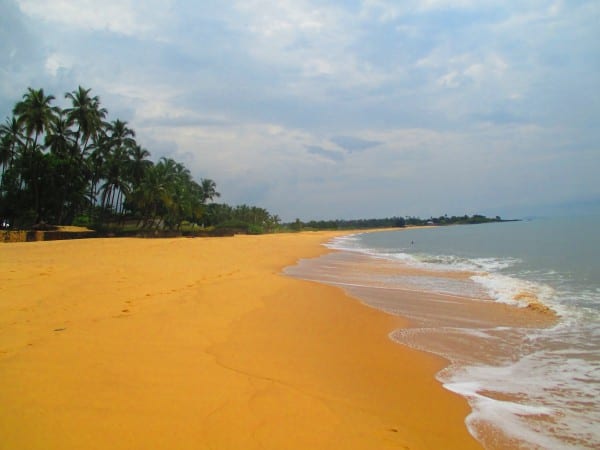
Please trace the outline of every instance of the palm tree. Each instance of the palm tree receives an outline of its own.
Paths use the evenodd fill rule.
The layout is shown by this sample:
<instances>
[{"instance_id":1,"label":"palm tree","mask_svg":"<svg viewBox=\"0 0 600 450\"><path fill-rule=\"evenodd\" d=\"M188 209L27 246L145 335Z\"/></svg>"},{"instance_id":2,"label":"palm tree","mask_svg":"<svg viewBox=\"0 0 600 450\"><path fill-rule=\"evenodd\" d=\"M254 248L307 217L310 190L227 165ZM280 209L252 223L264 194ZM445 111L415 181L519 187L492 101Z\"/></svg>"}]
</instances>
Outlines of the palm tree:
<instances>
[{"instance_id":1,"label":"palm tree","mask_svg":"<svg viewBox=\"0 0 600 450\"><path fill-rule=\"evenodd\" d=\"M2 165L2 176L4 176L5 171L11 168L17 154L18 149L23 146L23 139L22 128L14 116L11 119L7 118L4 124L0 125L0 165ZM0 189L2 185L2 180L0 177Z\"/></svg>"},{"instance_id":2,"label":"palm tree","mask_svg":"<svg viewBox=\"0 0 600 450\"><path fill-rule=\"evenodd\" d=\"M21 183L21 171L17 169L18 154L23 150L24 143L23 141L22 128L18 123L14 115L11 119L7 118L4 124L0 125L0 164L2 167L2 171L0 175L0 219L4 220L9 219L10 223L14 223L16 212L19 206L19 186Z\"/></svg>"},{"instance_id":3,"label":"palm tree","mask_svg":"<svg viewBox=\"0 0 600 450\"><path fill-rule=\"evenodd\" d=\"M167 221L171 222L173 219L174 212L177 207L177 189L183 173L182 168L176 161L170 158L162 157L157 165L158 172L162 185L161 194L159 198L159 207L163 214L161 214L163 223Z\"/></svg>"},{"instance_id":4,"label":"palm tree","mask_svg":"<svg viewBox=\"0 0 600 450\"><path fill-rule=\"evenodd\" d=\"M197 223L201 218L204 214L204 210L203 191L201 185L193 180L191 180L189 184L189 205L188 209L184 218L185 219L193 223Z\"/></svg>"},{"instance_id":5,"label":"palm tree","mask_svg":"<svg viewBox=\"0 0 600 450\"><path fill-rule=\"evenodd\" d=\"M27 137L31 139L31 135L35 135L31 144L31 150L37 146L38 137L50 126L56 113L57 113L59 108L51 106L51 102L56 98L53 95L45 96L43 89L35 90L29 87L27 93L23 95L23 100L17 103L14 108L13 113L16 117L19 124L24 126Z\"/></svg>"},{"instance_id":6,"label":"palm tree","mask_svg":"<svg viewBox=\"0 0 600 450\"><path fill-rule=\"evenodd\" d=\"M148 167L140 184L135 186L129 197L128 205L138 210L141 216L142 227L152 224L157 228L162 224L172 229L181 225L182 221L186 220L195 221L202 215L203 195L202 187L192 179L190 172L183 164L177 162L172 159L163 157L157 164Z\"/></svg>"},{"instance_id":7,"label":"palm tree","mask_svg":"<svg viewBox=\"0 0 600 450\"><path fill-rule=\"evenodd\" d=\"M103 192L101 204L103 212L106 208L119 210L122 206L123 202L121 197L129 191L129 186L127 182L127 174L130 163L129 155L131 150L136 144L134 137L136 132L127 127L127 122L117 119L107 125L106 129L107 133L105 138L102 138L102 149L104 160L105 170L103 174L106 181L102 187Z\"/></svg>"},{"instance_id":8,"label":"palm tree","mask_svg":"<svg viewBox=\"0 0 600 450\"><path fill-rule=\"evenodd\" d=\"M28 167L28 170L21 173L29 175L25 180L33 195L34 210L36 215L35 223L41 221L40 196L40 174L42 159L42 148L38 144L38 138L42 134L49 128L60 108L50 106L55 97L51 95L46 96L43 89L35 90L29 87L27 93L23 95L23 100L17 103L14 108L13 113L16 117L18 123L24 127L28 143L25 147L26 152L22 155L24 162Z\"/></svg>"},{"instance_id":9,"label":"palm tree","mask_svg":"<svg viewBox=\"0 0 600 450\"><path fill-rule=\"evenodd\" d=\"M137 208L141 211L143 220L143 229L153 223L157 229L161 222L158 218L165 215L172 202L171 190L174 179L174 169L175 165L173 160L169 160L163 157L158 163L148 168L140 184L132 195L133 200Z\"/></svg>"},{"instance_id":10,"label":"palm tree","mask_svg":"<svg viewBox=\"0 0 600 450\"><path fill-rule=\"evenodd\" d=\"M54 178L56 182L56 190L53 203L56 209L53 215L59 225L63 223L67 198L69 198L71 206L80 205L85 202L85 193L86 177L82 172L83 160L81 159L75 135L65 114L61 111L54 119L46 134L45 141L46 147L50 149L50 158L53 163L50 167L54 170ZM71 215L76 214L72 210Z\"/></svg>"},{"instance_id":11,"label":"palm tree","mask_svg":"<svg viewBox=\"0 0 600 450\"><path fill-rule=\"evenodd\" d=\"M101 108L99 96L90 96L91 89L85 89L80 85L77 90L65 94L65 98L71 100L71 107L65 110L69 124L76 125L75 139L78 155L72 153L72 158L78 157L81 161L85 160L84 170L89 186L89 216L93 221L93 209L95 202L97 185L100 180L106 151L106 143L102 138L106 136L105 128L109 125L103 121L107 114L107 109ZM92 154L87 155L92 150Z\"/></svg>"},{"instance_id":12,"label":"palm tree","mask_svg":"<svg viewBox=\"0 0 600 450\"><path fill-rule=\"evenodd\" d=\"M175 168L173 182L171 186L171 193L172 201L170 205L168 217L169 219L168 223L171 229L175 226L179 227L183 219L192 215L194 208L194 200L193 195L194 191L193 182L190 171L181 163L175 163L174 170Z\"/></svg>"},{"instance_id":13,"label":"palm tree","mask_svg":"<svg viewBox=\"0 0 600 450\"><path fill-rule=\"evenodd\" d=\"M105 182L102 187L103 193L102 205L103 209L109 208L117 213L121 205L121 198L123 194L128 192L129 188L126 176L127 168L130 162L127 152L122 148L116 148L108 156L106 163Z\"/></svg>"},{"instance_id":14,"label":"palm tree","mask_svg":"<svg viewBox=\"0 0 600 450\"><path fill-rule=\"evenodd\" d=\"M108 137L103 129L91 148L92 150L85 160L85 166L84 166L89 182L89 194L88 194L90 202L89 207L89 217L91 222L93 223L95 219L94 214L94 207L97 206L98 185L102 178L103 179L106 166L106 157L108 153Z\"/></svg>"},{"instance_id":15,"label":"palm tree","mask_svg":"<svg viewBox=\"0 0 600 450\"><path fill-rule=\"evenodd\" d=\"M72 107L65 110L68 119L71 124L76 124L77 128L75 140L80 145L81 153L86 155L90 139L94 142L103 125L103 120L106 116L107 110L100 107L100 100L98 96L90 96L91 89L85 89L79 86L77 90L65 94L65 98L71 100Z\"/></svg>"},{"instance_id":16,"label":"palm tree","mask_svg":"<svg viewBox=\"0 0 600 450\"><path fill-rule=\"evenodd\" d=\"M146 158L150 158L150 152L139 145L135 144L129 150L130 162L129 173L131 181L134 185L139 185L145 173L148 168L153 163Z\"/></svg>"},{"instance_id":17,"label":"palm tree","mask_svg":"<svg viewBox=\"0 0 600 450\"><path fill-rule=\"evenodd\" d=\"M70 129L70 125L68 120L63 112L60 112L51 123L45 138L45 146L50 149L51 153L63 159L72 158L73 153L77 152L77 143L74 137L75 133Z\"/></svg>"},{"instance_id":18,"label":"palm tree","mask_svg":"<svg viewBox=\"0 0 600 450\"><path fill-rule=\"evenodd\" d=\"M280 225L281 221L280 217L279 216L275 214L276 215L269 215L269 217L266 224L266 227L268 231L272 231L276 229Z\"/></svg>"},{"instance_id":19,"label":"palm tree","mask_svg":"<svg viewBox=\"0 0 600 450\"><path fill-rule=\"evenodd\" d=\"M136 144L135 139L135 132L127 126L127 122L117 119L107 125L107 131L110 137L110 145L114 148L119 148L123 147L130 148Z\"/></svg>"},{"instance_id":20,"label":"palm tree","mask_svg":"<svg viewBox=\"0 0 600 450\"><path fill-rule=\"evenodd\" d=\"M216 191L216 184L213 180L209 179L202 179L200 187L201 187L201 194L202 198L201 199L203 204L210 200L212 201L215 197L220 197L220 193Z\"/></svg>"},{"instance_id":21,"label":"palm tree","mask_svg":"<svg viewBox=\"0 0 600 450\"><path fill-rule=\"evenodd\" d=\"M136 143L134 131L123 121L104 122L107 111L101 107L99 97L91 95L91 90L80 87L64 95L71 106L63 111L52 105L54 96L45 94L43 89L34 89L30 87L13 109L13 116L0 126L0 214L18 226L26 226L42 220L69 223L89 205L89 218L93 223L95 208L123 219L126 211L135 213L144 225L178 227L185 221L196 222L204 214L221 217L234 217L234 209L226 205L206 204L220 196L212 179L203 179L198 183L194 181L189 170L182 164L164 156L156 165L149 160L150 152ZM255 221L264 221L262 210L245 207L235 209L235 215Z\"/></svg>"}]
</instances>

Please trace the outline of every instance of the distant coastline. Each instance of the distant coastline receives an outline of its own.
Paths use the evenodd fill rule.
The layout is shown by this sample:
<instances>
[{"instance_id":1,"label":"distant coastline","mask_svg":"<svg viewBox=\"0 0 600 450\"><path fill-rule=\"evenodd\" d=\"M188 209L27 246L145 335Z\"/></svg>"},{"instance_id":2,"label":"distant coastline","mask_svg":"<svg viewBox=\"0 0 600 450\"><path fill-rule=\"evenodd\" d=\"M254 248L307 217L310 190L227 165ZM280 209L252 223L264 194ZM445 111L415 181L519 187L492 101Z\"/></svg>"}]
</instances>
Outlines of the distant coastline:
<instances>
[{"instance_id":1,"label":"distant coastline","mask_svg":"<svg viewBox=\"0 0 600 450\"><path fill-rule=\"evenodd\" d=\"M446 215L424 219L419 217L410 216L402 217L397 216L379 219L375 218L369 219L355 219L349 220L345 219L329 220L312 220L307 222L303 222L299 219L293 222L283 224L283 227L295 231L306 230L342 230L363 229L386 228L401 228L409 226L431 226L460 225L518 221L520 219L503 219L499 216L492 217L476 214L470 216L466 214L462 216L450 216Z\"/></svg>"}]
</instances>

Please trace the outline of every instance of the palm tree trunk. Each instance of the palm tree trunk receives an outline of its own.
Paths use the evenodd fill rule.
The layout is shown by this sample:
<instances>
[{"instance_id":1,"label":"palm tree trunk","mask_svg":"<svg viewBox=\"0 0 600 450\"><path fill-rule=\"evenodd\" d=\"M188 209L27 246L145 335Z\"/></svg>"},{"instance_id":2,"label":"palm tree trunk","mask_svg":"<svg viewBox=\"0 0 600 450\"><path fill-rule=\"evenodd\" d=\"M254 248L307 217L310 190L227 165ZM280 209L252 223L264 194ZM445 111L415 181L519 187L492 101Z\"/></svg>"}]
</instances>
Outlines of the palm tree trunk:
<instances>
[{"instance_id":1,"label":"palm tree trunk","mask_svg":"<svg viewBox=\"0 0 600 450\"><path fill-rule=\"evenodd\" d=\"M96 192L94 178L92 175L92 180L90 180L90 205L88 214L89 216L90 223L94 222L93 214L95 199Z\"/></svg>"},{"instance_id":2,"label":"palm tree trunk","mask_svg":"<svg viewBox=\"0 0 600 450\"><path fill-rule=\"evenodd\" d=\"M100 221L102 223L103 223L106 215L106 207L108 198L110 195L110 190L111 190L110 186L108 186L104 189L101 202Z\"/></svg>"},{"instance_id":3,"label":"palm tree trunk","mask_svg":"<svg viewBox=\"0 0 600 450\"><path fill-rule=\"evenodd\" d=\"M114 204L115 190L116 190L114 186L111 188L110 195L111 193L110 198L109 205L111 214L112 216Z\"/></svg>"}]
</instances>

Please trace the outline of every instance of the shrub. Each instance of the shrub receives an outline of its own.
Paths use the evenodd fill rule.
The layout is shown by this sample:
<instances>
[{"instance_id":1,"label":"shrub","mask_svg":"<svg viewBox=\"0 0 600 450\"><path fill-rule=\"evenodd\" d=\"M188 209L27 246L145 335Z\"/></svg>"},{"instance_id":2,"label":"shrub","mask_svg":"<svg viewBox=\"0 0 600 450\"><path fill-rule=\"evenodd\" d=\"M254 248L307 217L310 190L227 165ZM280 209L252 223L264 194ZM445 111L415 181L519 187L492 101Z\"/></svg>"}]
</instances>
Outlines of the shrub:
<instances>
[{"instance_id":1,"label":"shrub","mask_svg":"<svg viewBox=\"0 0 600 450\"><path fill-rule=\"evenodd\" d=\"M87 215L79 215L74 218L72 223L74 226L89 227L92 223L91 218Z\"/></svg>"},{"instance_id":2,"label":"shrub","mask_svg":"<svg viewBox=\"0 0 600 450\"><path fill-rule=\"evenodd\" d=\"M264 228L258 225L252 224L248 226L247 231L248 234L256 235L260 234L264 234Z\"/></svg>"}]
</instances>

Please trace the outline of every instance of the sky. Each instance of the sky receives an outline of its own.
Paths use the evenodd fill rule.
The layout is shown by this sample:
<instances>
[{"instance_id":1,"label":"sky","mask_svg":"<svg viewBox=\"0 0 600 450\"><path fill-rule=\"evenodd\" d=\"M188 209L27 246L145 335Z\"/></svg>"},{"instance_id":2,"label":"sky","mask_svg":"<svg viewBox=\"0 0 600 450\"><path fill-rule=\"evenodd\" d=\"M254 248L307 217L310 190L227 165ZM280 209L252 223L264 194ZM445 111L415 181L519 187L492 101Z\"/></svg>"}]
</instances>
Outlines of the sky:
<instances>
[{"instance_id":1,"label":"sky","mask_svg":"<svg viewBox=\"0 0 600 450\"><path fill-rule=\"evenodd\" d=\"M484 214L509 218L577 210L600 210L600 3L596 0L454 0L389 1L385 0L77 0L0 0L0 120L4 121L29 87L42 88L66 108L64 94L83 86L98 95L111 120L124 119L136 132L137 141L151 152L153 161L165 155L185 164L196 178L213 178L224 203L260 205L285 220Z\"/></svg>"}]
</instances>

